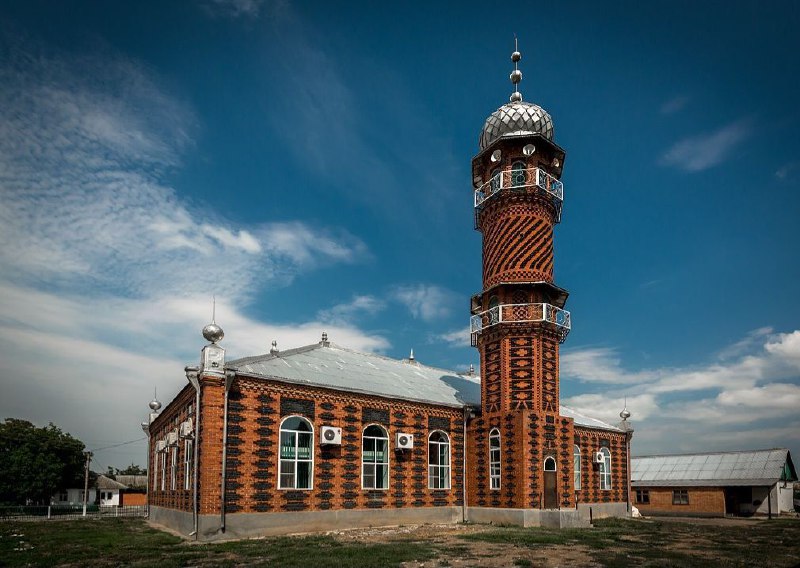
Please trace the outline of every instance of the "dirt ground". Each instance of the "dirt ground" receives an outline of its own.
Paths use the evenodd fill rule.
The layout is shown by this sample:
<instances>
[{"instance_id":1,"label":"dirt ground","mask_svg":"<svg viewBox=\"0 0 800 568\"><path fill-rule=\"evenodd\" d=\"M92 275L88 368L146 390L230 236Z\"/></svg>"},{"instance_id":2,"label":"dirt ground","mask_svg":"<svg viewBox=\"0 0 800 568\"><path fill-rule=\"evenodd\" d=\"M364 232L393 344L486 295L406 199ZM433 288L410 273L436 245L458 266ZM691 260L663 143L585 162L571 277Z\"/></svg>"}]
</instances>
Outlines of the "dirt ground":
<instances>
[{"instance_id":1,"label":"dirt ground","mask_svg":"<svg viewBox=\"0 0 800 568\"><path fill-rule=\"evenodd\" d=\"M576 566L592 567L601 565L594 562L585 547L547 546L539 547L535 549L476 541L469 541L458 538L464 535L497 530L493 525L449 524L426 524L405 526L362 529L351 529L326 533L343 542L378 543L402 545L405 540L420 540L434 544L449 555L445 559L439 558L422 562L416 561L403 563L402 566L409 568L431 568L445 566L479 566L487 568L502 568L512 566L530 566L543 567Z\"/></svg>"}]
</instances>

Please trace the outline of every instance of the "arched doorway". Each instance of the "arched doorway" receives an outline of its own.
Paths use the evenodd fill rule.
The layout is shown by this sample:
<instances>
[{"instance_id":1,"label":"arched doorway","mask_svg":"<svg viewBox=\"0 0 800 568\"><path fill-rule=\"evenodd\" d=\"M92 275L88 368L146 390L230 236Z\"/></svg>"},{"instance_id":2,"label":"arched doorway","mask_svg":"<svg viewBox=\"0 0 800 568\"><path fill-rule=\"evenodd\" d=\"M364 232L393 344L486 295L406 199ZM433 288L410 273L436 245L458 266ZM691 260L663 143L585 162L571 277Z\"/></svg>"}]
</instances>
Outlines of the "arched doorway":
<instances>
[{"instance_id":1,"label":"arched doorway","mask_svg":"<svg viewBox=\"0 0 800 568\"><path fill-rule=\"evenodd\" d=\"M552 457L547 457L544 462L544 503L543 505L545 509L554 509L558 508L558 504L556 480L556 460Z\"/></svg>"}]
</instances>

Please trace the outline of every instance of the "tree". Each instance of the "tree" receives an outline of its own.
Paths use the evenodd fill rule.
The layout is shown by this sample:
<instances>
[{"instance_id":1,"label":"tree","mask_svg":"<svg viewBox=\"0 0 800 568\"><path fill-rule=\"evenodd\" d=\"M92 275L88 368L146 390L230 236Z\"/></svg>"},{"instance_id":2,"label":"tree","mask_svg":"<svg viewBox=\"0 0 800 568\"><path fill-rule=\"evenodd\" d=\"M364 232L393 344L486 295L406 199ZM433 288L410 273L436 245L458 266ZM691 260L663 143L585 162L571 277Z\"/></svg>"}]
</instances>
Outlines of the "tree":
<instances>
[{"instance_id":1,"label":"tree","mask_svg":"<svg viewBox=\"0 0 800 568\"><path fill-rule=\"evenodd\" d=\"M83 479L85 458L84 453L85 445L53 424L40 428L27 421L8 417L0 426L0 503L13 504L24 504L28 502L48 504L53 494L69 487L83 487Z\"/></svg>"},{"instance_id":2,"label":"tree","mask_svg":"<svg viewBox=\"0 0 800 568\"><path fill-rule=\"evenodd\" d=\"M143 468L133 463L123 469L115 468L111 466L108 466L105 476L113 478L118 475L146 475L147 471Z\"/></svg>"}]
</instances>

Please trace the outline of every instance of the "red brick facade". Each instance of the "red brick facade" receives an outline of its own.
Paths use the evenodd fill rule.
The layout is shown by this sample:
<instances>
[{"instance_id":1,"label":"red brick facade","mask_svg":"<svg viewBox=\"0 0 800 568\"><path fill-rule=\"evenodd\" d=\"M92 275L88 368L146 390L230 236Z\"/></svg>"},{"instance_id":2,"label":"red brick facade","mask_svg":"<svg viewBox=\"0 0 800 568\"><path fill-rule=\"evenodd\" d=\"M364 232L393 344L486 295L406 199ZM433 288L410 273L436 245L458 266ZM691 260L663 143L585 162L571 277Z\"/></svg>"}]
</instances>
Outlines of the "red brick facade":
<instances>
[{"instance_id":1,"label":"red brick facade","mask_svg":"<svg viewBox=\"0 0 800 568\"><path fill-rule=\"evenodd\" d=\"M226 512L264 512L454 506L463 504L463 409L423 404L240 376L234 381L229 396L226 501ZM219 513L221 504L221 478L224 386L222 379L203 379L201 401L199 505L200 514ZM314 446L313 490L277 490L279 428L282 419L292 415L303 416L313 424L315 437ZM362 431L372 423L387 429L392 449L395 432L414 434L414 449L389 451L389 487L385 490L361 489ZM428 436L433 430L446 433L450 441L450 490L437 490L428 488ZM168 406L153 424L153 431L164 435L178 421L185 419L189 404L193 403L194 390L189 386ZM184 491L184 468L178 467L177 491L161 491L159 484L151 494L151 505L190 511L192 506L191 490ZM320 446L319 433L322 425L339 425L343 429L341 446ZM183 464L183 442L178 445L178 463Z\"/></svg>"},{"instance_id":2,"label":"red brick facade","mask_svg":"<svg viewBox=\"0 0 800 568\"><path fill-rule=\"evenodd\" d=\"M723 487L656 487L654 488L638 488L631 491L631 501L643 515L659 514L678 515L705 515L724 516L726 512L725 507L725 496ZM647 503L637 501L637 489L641 497L646 496ZM680 496L674 494L678 491L683 492Z\"/></svg>"}]
</instances>

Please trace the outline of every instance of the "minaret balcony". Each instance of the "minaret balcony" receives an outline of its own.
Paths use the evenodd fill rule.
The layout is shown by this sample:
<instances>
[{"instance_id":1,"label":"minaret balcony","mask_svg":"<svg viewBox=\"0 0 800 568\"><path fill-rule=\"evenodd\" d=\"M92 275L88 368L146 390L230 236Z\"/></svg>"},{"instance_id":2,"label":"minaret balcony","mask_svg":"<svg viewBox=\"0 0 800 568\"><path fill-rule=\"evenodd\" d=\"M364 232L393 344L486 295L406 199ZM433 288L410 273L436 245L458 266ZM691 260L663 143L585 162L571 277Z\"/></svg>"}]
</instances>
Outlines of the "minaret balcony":
<instances>
[{"instance_id":1,"label":"minaret balcony","mask_svg":"<svg viewBox=\"0 0 800 568\"><path fill-rule=\"evenodd\" d=\"M477 338L484 331L493 326L504 323L518 323L543 322L552 326L559 336L559 342L563 343L571 329L571 316L570 312L546 303L531 303L529 304L504 304L493 307L485 311L472 316L470 322L471 341L473 346L477 345Z\"/></svg>"},{"instance_id":2,"label":"minaret balcony","mask_svg":"<svg viewBox=\"0 0 800 568\"><path fill-rule=\"evenodd\" d=\"M564 192L563 183L542 169L535 166L534 168L505 170L498 172L492 176L490 180L481 185L474 193L474 206L477 212L484 204L488 200L504 191L512 191L533 188L541 191L550 198L556 210L556 223L560 222Z\"/></svg>"}]
</instances>

